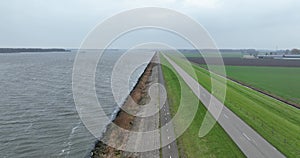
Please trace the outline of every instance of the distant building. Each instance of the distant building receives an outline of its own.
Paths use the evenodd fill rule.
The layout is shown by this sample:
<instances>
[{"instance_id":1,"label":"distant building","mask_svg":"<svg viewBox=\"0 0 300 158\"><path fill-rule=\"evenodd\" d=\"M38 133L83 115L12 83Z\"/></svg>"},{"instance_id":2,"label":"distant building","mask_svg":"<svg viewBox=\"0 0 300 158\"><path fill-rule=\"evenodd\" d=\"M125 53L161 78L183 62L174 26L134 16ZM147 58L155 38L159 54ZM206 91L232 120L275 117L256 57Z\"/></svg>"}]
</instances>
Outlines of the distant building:
<instances>
[{"instance_id":1,"label":"distant building","mask_svg":"<svg viewBox=\"0 0 300 158\"><path fill-rule=\"evenodd\" d=\"M243 58L248 59L256 59L256 57L252 55L243 55Z\"/></svg>"},{"instance_id":2,"label":"distant building","mask_svg":"<svg viewBox=\"0 0 300 158\"><path fill-rule=\"evenodd\" d=\"M300 59L300 55L283 55L283 59Z\"/></svg>"},{"instance_id":3,"label":"distant building","mask_svg":"<svg viewBox=\"0 0 300 158\"><path fill-rule=\"evenodd\" d=\"M300 59L300 55L286 55L282 54L284 55L258 55L257 58L260 59Z\"/></svg>"}]
</instances>

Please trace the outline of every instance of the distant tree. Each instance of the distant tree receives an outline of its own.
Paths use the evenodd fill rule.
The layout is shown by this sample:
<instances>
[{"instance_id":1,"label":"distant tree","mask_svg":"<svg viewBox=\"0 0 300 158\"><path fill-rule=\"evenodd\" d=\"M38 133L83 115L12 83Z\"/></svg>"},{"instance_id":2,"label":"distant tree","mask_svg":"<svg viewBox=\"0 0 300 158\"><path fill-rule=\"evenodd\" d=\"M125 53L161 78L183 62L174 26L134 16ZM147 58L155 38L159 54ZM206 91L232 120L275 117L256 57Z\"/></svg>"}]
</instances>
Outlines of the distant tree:
<instances>
[{"instance_id":1,"label":"distant tree","mask_svg":"<svg viewBox=\"0 0 300 158\"><path fill-rule=\"evenodd\" d=\"M34 48L0 48L0 53L13 53L28 52L64 52L68 50L62 49L56 49L54 48L50 49Z\"/></svg>"},{"instance_id":2,"label":"distant tree","mask_svg":"<svg viewBox=\"0 0 300 158\"><path fill-rule=\"evenodd\" d=\"M273 55L273 52L270 52L270 55Z\"/></svg>"},{"instance_id":3,"label":"distant tree","mask_svg":"<svg viewBox=\"0 0 300 158\"><path fill-rule=\"evenodd\" d=\"M268 55L268 53L265 53L265 55Z\"/></svg>"},{"instance_id":4,"label":"distant tree","mask_svg":"<svg viewBox=\"0 0 300 158\"><path fill-rule=\"evenodd\" d=\"M300 50L298 49L293 49L289 52L291 52L291 54L300 54Z\"/></svg>"}]
</instances>

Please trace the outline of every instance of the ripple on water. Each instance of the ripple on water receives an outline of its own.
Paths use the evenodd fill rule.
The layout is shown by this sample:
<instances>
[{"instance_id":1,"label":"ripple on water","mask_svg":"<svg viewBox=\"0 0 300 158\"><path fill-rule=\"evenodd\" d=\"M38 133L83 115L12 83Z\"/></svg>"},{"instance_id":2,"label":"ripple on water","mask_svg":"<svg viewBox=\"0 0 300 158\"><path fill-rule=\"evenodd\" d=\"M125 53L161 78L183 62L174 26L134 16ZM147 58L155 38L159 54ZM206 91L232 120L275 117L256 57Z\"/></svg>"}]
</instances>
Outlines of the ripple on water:
<instances>
[{"instance_id":1,"label":"ripple on water","mask_svg":"<svg viewBox=\"0 0 300 158\"><path fill-rule=\"evenodd\" d=\"M73 99L72 90L72 70L75 53L29 53L21 54L0 54L0 83L1 87L0 96L0 149L1 157L12 157L16 158L27 157L84 157L89 154L96 140L89 132L81 122L76 110ZM96 76L96 88L99 99L106 103L103 108L108 115L112 115L117 105L112 101L113 97L110 92L109 82L113 64L121 53L114 52L114 54L108 55L104 63L100 61ZM134 85L137 79L139 74L136 74L135 79L129 84Z\"/></svg>"}]
</instances>

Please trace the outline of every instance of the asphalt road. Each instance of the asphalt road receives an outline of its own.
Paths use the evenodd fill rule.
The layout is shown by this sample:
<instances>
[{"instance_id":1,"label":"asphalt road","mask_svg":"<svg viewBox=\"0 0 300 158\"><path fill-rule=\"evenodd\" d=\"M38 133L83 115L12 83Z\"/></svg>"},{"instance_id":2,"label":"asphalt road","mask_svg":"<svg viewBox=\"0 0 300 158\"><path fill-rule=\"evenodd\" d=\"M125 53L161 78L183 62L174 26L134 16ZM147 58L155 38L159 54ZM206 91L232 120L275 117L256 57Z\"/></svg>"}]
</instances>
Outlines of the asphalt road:
<instances>
[{"instance_id":1,"label":"asphalt road","mask_svg":"<svg viewBox=\"0 0 300 158\"><path fill-rule=\"evenodd\" d=\"M175 138L174 128L173 127L171 119L172 119L171 114L170 116L169 106L168 102L162 103L163 100L160 100L160 105L164 104L161 109L160 112L160 121L161 127L167 124L169 125L168 128L164 129L162 127L161 132L161 144L166 144L170 139ZM164 147L162 147L162 157L165 158L178 158L178 150L177 146L176 141L173 141L173 142ZM160 64L158 64L158 82L163 85L164 85L164 80ZM158 54L156 54L157 60L159 60Z\"/></svg>"},{"instance_id":2,"label":"asphalt road","mask_svg":"<svg viewBox=\"0 0 300 158\"><path fill-rule=\"evenodd\" d=\"M191 89L194 93L206 107L222 127L247 157L251 157L260 158L264 157L273 158L281 158L285 156L269 143L255 131L236 115L217 99L212 95L195 80L180 67L176 63L166 56L164 56L174 68ZM214 107L208 107L211 102ZM217 112L220 111L220 113Z\"/></svg>"}]
</instances>

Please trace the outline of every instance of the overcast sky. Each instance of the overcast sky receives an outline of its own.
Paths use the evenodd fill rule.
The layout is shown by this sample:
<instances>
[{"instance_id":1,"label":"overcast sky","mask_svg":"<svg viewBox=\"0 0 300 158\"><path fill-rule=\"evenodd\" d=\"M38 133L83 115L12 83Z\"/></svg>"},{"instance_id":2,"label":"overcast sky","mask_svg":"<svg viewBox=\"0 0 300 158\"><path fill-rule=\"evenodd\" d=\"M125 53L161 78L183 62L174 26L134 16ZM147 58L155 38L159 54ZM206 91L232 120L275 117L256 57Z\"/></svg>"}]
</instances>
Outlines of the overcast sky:
<instances>
[{"instance_id":1,"label":"overcast sky","mask_svg":"<svg viewBox=\"0 0 300 158\"><path fill-rule=\"evenodd\" d=\"M300 48L300 0L1 0L0 5L0 15L1 19L0 32L0 47L53 47L78 48L87 33L103 20L122 11L134 8L151 6L162 7L173 9L183 13L191 17L204 26L212 36L219 48L246 48L269 49L283 49ZM172 37L160 32L153 33L149 33L144 36L133 34L116 47L126 47L127 42L138 43L146 38L151 40L158 39L165 37ZM168 38L171 45L179 47L188 47L182 41L174 38Z\"/></svg>"}]
</instances>

